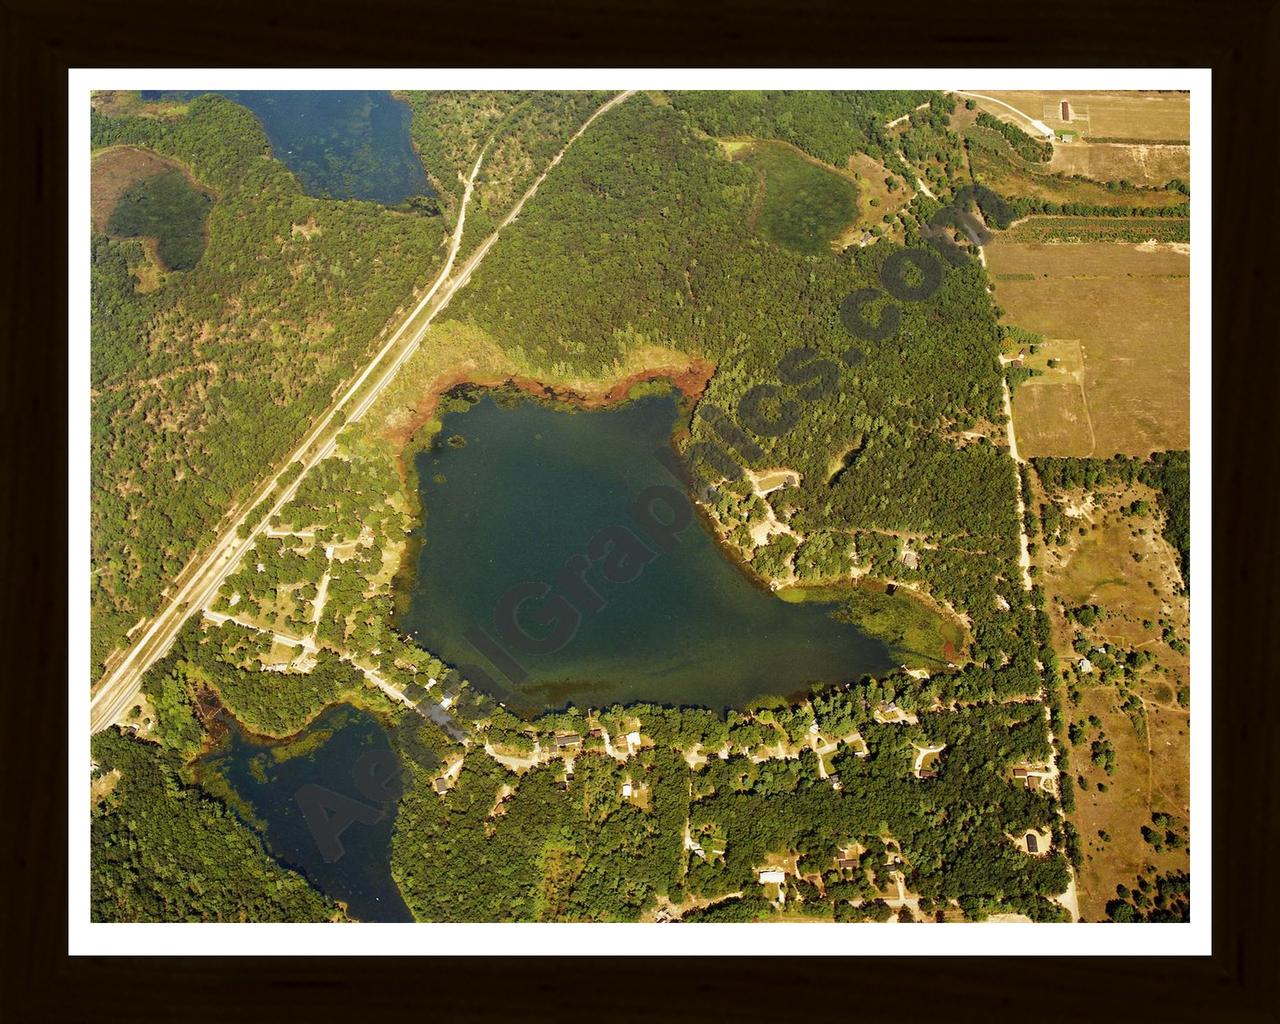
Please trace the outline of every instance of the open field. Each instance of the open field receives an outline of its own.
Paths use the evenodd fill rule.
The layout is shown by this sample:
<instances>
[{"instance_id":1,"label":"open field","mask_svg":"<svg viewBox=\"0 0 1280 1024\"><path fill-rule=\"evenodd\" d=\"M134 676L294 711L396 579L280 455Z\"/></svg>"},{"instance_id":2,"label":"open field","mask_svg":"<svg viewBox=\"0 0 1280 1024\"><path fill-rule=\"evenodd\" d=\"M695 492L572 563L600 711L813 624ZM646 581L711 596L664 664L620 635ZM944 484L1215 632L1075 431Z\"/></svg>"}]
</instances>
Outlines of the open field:
<instances>
[{"instance_id":1,"label":"open field","mask_svg":"<svg viewBox=\"0 0 1280 1024\"><path fill-rule=\"evenodd\" d=\"M850 178L783 143L758 141L734 154L749 165L759 174L759 187L752 211L753 228L772 241L801 253L816 255L830 248L835 239L857 219L859 214L858 192Z\"/></svg>"},{"instance_id":2,"label":"open field","mask_svg":"<svg viewBox=\"0 0 1280 1024\"><path fill-rule=\"evenodd\" d=\"M1054 130L1067 129L1089 139L1176 142L1188 142L1190 135L1190 93L1181 92L987 91L979 89L983 94L1002 101L1041 121ZM979 106L1006 120L1017 121L1000 105L978 100ZM1061 116L1061 103L1064 99L1071 104L1071 120L1065 122Z\"/></svg>"},{"instance_id":3,"label":"open field","mask_svg":"<svg viewBox=\"0 0 1280 1024\"><path fill-rule=\"evenodd\" d=\"M1053 157L1049 164L1049 170L1070 175L1081 175L1102 181L1116 181L1125 180L1142 185L1163 185L1175 178L1190 183L1190 150L1189 145L1093 143L1077 141L1055 144Z\"/></svg>"},{"instance_id":4,"label":"open field","mask_svg":"<svg viewBox=\"0 0 1280 1024\"><path fill-rule=\"evenodd\" d=\"M1019 385L1014 398L1014 420L1020 448L1026 456L1057 455L1106 457L1116 453L1144 456L1152 451L1188 448L1190 424L1189 255L1167 245L1103 243L1070 245L1010 242L1001 237L985 248L1003 321L1043 335L1046 342L1026 364L1045 373ZM1062 360L1057 368L1047 366L1050 358Z\"/></svg>"},{"instance_id":5,"label":"open field","mask_svg":"<svg viewBox=\"0 0 1280 1024\"><path fill-rule=\"evenodd\" d=\"M1188 601L1179 591L1178 555L1161 536L1154 490L1139 484L1088 494L1076 490L1057 497L1079 515L1066 517L1065 544L1042 547L1035 556L1046 593L1055 648L1076 698L1066 705L1066 719L1079 730L1071 751L1069 784L1076 790L1076 809L1073 814L1085 862L1076 876L1082 913L1086 920L1100 920L1117 884L1131 885L1148 863L1162 872L1188 867L1186 848L1157 853L1141 834L1154 812L1167 812L1185 821L1189 818L1189 712L1177 697L1189 685L1189 659L1163 639L1163 621L1180 639L1188 636ZM1074 671L1080 656L1072 647L1077 634L1086 637L1090 646L1107 645L1117 654L1138 650L1152 655L1152 662L1120 679L1104 682L1098 669L1085 675ZM1073 623L1063 610L1097 604L1103 616L1086 628ZM1113 754L1110 774L1090 756L1095 742L1108 744ZM1119 510L1136 500L1146 501L1152 513L1124 517ZM1141 714L1134 716L1124 710L1125 690L1141 702Z\"/></svg>"}]
</instances>

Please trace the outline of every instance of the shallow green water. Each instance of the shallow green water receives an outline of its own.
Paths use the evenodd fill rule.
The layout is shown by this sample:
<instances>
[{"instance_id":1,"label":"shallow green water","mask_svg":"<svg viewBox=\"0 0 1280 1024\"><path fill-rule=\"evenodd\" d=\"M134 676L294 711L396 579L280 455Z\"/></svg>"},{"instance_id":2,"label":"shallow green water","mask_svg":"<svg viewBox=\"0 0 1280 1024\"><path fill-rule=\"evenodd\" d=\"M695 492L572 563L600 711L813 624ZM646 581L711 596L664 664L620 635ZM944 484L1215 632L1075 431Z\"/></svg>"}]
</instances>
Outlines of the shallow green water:
<instances>
[{"instance_id":1,"label":"shallow green water","mask_svg":"<svg viewBox=\"0 0 1280 1024\"><path fill-rule=\"evenodd\" d=\"M400 626L428 649L461 667L479 685L524 711L573 703L594 705L645 700L721 708L742 705L760 694L791 694L815 684L852 680L896 664L885 644L831 615L835 605L785 602L753 583L724 553L696 514L666 552L645 532L631 506L647 487L662 486L691 512L685 492L655 454L667 447L679 411L674 396L650 396L608 410L570 412L535 402L487 395L467 411L449 413L432 447L416 460L425 517L415 575L406 585ZM606 527L622 527L641 539L650 558L637 578L625 582L605 580L598 557L581 577L604 605L563 582L520 607L515 619L525 634L539 640L582 618L569 639L550 653L528 653L502 638L495 613L512 584L554 581L565 560L587 552L591 539ZM515 657L526 677L515 683L466 638L480 628ZM671 521L671 514L661 500L652 506L654 519Z\"/></svg>"},{"instance_id":2,"label":"shallow green water","mask_svg":"<svg viewBox=\"0 0 1280 1024\"><path fill-rule=\"evenodd\" d=\"M212 772L221 776L244 802L238 812L262 829L270 853L281 862L302 872L319 890L348 905L350 916L363 921L408 921L412 919L389 873L390 841L396 810L397 789L378 789L371 783L370 758L395 766L388 733L374 716L347 705L337 705L325 711L297 737L281 742L260 739L247 734L234 723L221 745L202 759L199 770L203 782Z\"/></svg>"}]
</instances>

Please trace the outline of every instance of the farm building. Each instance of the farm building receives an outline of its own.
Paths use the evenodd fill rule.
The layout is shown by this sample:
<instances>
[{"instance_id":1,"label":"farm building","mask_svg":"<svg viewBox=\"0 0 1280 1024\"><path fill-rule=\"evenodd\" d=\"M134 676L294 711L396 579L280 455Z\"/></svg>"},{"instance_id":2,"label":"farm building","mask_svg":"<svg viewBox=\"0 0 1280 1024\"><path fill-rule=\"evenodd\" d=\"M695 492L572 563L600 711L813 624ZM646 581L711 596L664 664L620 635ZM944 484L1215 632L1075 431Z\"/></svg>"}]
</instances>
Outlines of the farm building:
<instances>
[{"instance_id":1,"label":"farm building","mask_svg":"<svg viewBox=\"0 0 1280 1024\"><path fill-rule=\"evenodd\" d=\"M1070 103L1066 100L1061 100L1061 119L1063 122L1070 123L1072 119Z\"/></svg>"},{"instance_id":2,"label":"farm building","mask_svg":"<svg viewBox=\"0 0 1280 1024\"><path fill-rule=\"evenodd\" d=\"M781 884L785 882L785 872L781 869L764 869L759 871L758 876L758 880L760 884Z\"/></svg>"}]
</instances>

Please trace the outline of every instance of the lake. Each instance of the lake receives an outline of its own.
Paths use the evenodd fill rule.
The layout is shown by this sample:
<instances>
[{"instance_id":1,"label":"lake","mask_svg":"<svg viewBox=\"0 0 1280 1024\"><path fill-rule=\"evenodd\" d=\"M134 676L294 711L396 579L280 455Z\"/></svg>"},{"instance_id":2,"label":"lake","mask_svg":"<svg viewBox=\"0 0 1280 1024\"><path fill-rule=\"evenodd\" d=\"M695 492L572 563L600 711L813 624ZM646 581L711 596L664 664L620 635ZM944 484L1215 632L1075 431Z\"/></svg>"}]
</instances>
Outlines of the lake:
<instances>
[{"instance_id":1,"label":"lake","mask_svg":"<svg viewBox=\"0 0 1280 1024\"><path fill-rule=\"evenodd\" d=\"M269 851L278 861L303 873L320 891L348 905L349 915L359 921L400 922L413 920L390 874L390 840L396 812L396 800L371 800L356 778L370 756L393 760L388 733L374 715L347 705L336 705L326 710L299 735L281 742L252 736L231 719L227 735L215 750L201 759L198 769L202 782L215 773L228 783L243 803L239 813L262 830Z\"/></svg>"},{"instance_id":2,"label":"lake","mask_svg":"<svg viewBox=\"0 0 1280 1024\"><path fill-rule=\"evenodd\" d=\"M637 578L622 583L605 579L598 559L580 577L590 590L559 581L547 596L528 600L515 613L520 632L540 640L582 614L572 638L551 652L529 653L500 642L527 675L504 674L466 638L482 629L491 641L502 639L494 611L512 584L552 582L568 559L584 553L599 530L617 526L642 536L631 504L649 486L667 487L687 503L687 494L656 454L667 449L680 412L674 395L652 395L603 410L575 411L501 393L487 393L468 409L446 413L441 431L415 460L424 515L414 571L400 582L398 626L431 652L459 666L481 688L523 712L572 703L594 706L642 701L738 708L761 694L785 695L886 670L897 663L885 643L834 617L833 604L784 602L749 578L721 548L700 516L694 515L667 552L648 538L648 558ZM672 519L659 501L649 522Z\"/></svg>"},{"instance_id":3,"label":"lake","mask_svg":"<svg viewBox=\"0 0 1280 1024\"><path fill-rule=\"evenodd\" d=\"M252 110L268 135L274 156L296 174L308 194L321 197L366 199L394 206L415 195L435 196L410 137L411 112L408 106L384 91L309 91L273 90L269 91L218 91L221 95ZM175 93L143 92L143 99L196 96L199 92Z\"/></svg>"}]
</instances>

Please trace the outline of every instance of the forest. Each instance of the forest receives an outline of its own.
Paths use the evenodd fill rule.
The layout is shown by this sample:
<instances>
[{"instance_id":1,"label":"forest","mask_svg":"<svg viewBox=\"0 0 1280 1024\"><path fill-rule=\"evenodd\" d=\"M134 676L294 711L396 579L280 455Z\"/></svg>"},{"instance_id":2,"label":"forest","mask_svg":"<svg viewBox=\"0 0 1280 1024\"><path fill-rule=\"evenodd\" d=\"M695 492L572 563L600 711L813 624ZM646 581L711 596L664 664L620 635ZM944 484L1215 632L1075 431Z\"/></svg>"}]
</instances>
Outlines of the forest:
<instances>
[{"instance_id":1,"label":"forest","mask_svg":"<svg viewBox=\"0 0 1280 1024\"><path fill-rule=\"evenodd\" d=\"M296 178L267 154L267 138L249 110L211 94L194 100L177 118L92 115L93 146L142 145L184 165L198 184L218 197L207 212L208 245L192 269L167 275L158 291L138 292L132 269L143 260L138 241L95 237L92 250L92 657L95 677L108 652L125 642L128 629L153 611L161 590L213 535L216 523L296 443L342 382L364 361L412 290L429 282L443 254L440 218L391 211L370 202L325 200L306 196Z\"/></svg>"},{"instance_id":2,"label":"forest","mask_svg":"<svg viewBox=\"0 0 1280 1024\"><path fill-rule=\"evenodd\" d=\"M853 91L719 90L715 91L674 91L667 94L672 107L684 114L699 131L717 137L748 137L786 141L832 166L843 167L852 153L863 152L879 157L886 145L885 124L937 95L928 91Z\"/></svg>"},{"instance_id":3,"label":"forest","mask_svg":"<svg viewBox=\"0 0 1280 1024\"><path fill-rule=\"evenodd\" d=\"M313 889L302 876L279 865L266 852L260 839L224 804L184 780L180 755L108 730L93 737L93 754L97 779L118 772L114 787L96 802L92 814L92 920L101 922L264 921L333 920L344 916L339 906Z\"/></svg>"},{"instance_id":4,"label":"forest","mask_svg":"<svg viewBox=\"0 0 1280 1024\"><path fill-rule=\"evenodd\" d=\"M465 256L496 227L498 222L591 114L610 94L604 91L530 91L408 92L399 94L412 108L411 135L432 180L443 199L451 225L454 221L463 192L462 180L469 176L477 156L484 150L484 160L467 213L461 256Z\"/></svg>"}]
</instances>

